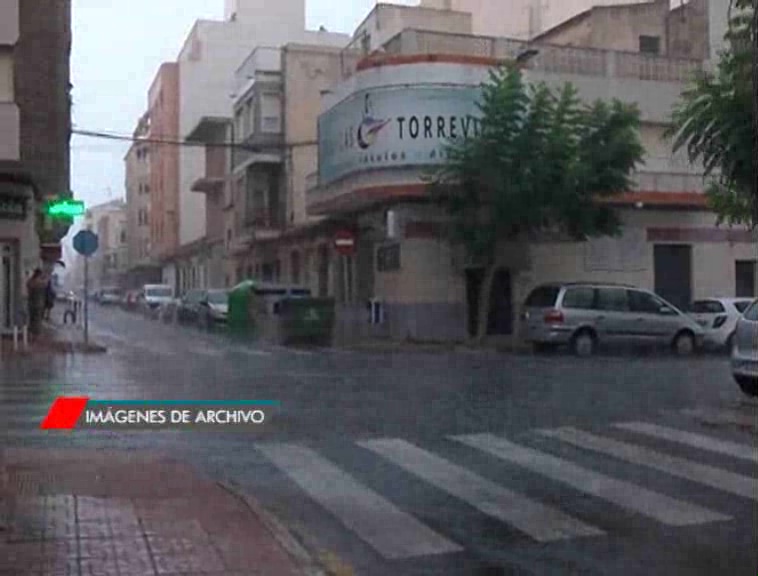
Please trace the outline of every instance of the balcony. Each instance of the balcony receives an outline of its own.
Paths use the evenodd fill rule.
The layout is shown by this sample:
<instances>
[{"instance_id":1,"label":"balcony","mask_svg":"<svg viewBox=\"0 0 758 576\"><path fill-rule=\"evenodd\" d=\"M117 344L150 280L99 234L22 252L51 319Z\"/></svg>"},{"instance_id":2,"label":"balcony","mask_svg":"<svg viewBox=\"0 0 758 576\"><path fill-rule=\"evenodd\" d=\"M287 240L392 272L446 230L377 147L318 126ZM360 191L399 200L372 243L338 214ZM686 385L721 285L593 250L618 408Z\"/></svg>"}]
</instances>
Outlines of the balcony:
<instances>
[{"instance_id":1,"label":"balcony","mask_svg":"<svg viewBox=\"0 0 758 576\"><path fill-rule=\"evenodd\" d=\"M690 60L635 53L526 42L512 39L406 29L395 36L385 44L383 53L374 58L378 60L395 55L427 55L438 54L481 57L505 60L513 59L527 48L539 50L538 54L527 62L525 67L532 71L554 74L575 75L681 83L688 81L695 72L702 70L704 64L699 60ZM368 56L356 65L343 67L343 76L350 77L373 59Z\"/></svg>"},{"instance_id":2,"label":"balcony","mask_svg":"<svg viewBox=\"0 0 758 576\"><path fill-rule=\"evenodd\" d=\"M274 239L280 235L285 226L285 220L281 212L263 208L254 209L245 214L244 223L246 229L252 232L254 240L263 240Z\"/></svg>"},{"instance_id":3,"label":"balcony","mask_svg":"<svg viewBox=\"0 0 758 576\"><path fill-rule=\"evenodd\" d=\"M261 46L251 52L251 53L238 68L235 73L235 94L241 97L248 92L256 82L275 81L280 81L281 77L281 50L277 48Z\"/></svg>"}]
</instances>

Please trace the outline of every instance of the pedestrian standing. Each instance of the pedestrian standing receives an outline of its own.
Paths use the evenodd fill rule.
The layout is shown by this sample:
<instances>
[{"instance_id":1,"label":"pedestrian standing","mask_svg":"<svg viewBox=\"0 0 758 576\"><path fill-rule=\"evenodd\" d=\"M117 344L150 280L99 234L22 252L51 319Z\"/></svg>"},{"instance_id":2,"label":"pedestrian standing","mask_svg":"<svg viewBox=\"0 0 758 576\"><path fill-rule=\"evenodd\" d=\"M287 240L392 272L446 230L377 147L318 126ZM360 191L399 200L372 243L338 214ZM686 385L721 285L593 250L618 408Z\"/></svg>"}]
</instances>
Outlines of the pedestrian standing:
<instances>
[{"instance_id":1,"label":"pedestrian standing","mask_svg":"<svg viewBox=\"0 0 758 576\"><path fill-rule=\"evenodd\" d=\"M49 321L51 317L51 312L55 304L56 293L54 289L53 284L52 278L48 279L46 286L44 318Z\"/></svg>"},{"instance_id":2,"label":"pedestrian standing","mask_svg":"<svg viewBox=\"0 0 758 576\"><path fill-rule=\"evenodd\" d=\"M42 270L38 268L33 273L27 283L28 308L29 314L29 329L32 335L39 335L41 328L41 324L46 304L47 283Z\"/></svg>"}]
</instances>

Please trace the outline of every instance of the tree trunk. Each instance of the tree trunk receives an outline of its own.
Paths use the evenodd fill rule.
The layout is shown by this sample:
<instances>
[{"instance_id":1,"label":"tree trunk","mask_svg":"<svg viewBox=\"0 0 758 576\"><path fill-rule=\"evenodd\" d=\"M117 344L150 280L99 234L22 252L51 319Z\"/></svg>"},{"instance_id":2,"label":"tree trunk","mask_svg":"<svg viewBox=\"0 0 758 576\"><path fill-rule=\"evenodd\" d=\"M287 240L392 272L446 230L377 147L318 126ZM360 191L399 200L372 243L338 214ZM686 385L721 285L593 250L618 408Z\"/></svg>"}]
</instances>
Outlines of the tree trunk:
<instances>
[{"instance_id":1,"label":"tree trunk","mask_svg":"<svg viewBox=\"0 0 758 576\"><path fill-rule=\"evenodd\" d=\"M496 269L496 265L489 265L485 268L485 272L480 289L476 342L481 344L486 336L487 336L493 284Z\"/></svg>"}]
</instances>

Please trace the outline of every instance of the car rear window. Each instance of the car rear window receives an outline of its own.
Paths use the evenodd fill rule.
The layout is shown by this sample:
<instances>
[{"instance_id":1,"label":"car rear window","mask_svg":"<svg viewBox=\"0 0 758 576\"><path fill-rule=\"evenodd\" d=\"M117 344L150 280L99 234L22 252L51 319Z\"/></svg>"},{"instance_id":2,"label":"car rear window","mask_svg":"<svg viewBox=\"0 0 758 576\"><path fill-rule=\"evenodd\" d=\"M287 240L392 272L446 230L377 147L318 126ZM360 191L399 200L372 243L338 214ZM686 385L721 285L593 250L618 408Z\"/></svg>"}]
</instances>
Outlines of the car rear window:
<instances>
[{"instance_id":1,"label":"car rear window","mask_svg":"<svg viewBox=\"0 0 758 576\"><path fill-rule=\"evenodd\" d=\"M752 304L752 305L747 311L744 317L748 320L758 322L758 300Z\"/></svg>"},{"instance_id":2,"label":"car rear window","mask_svg":"<svg viewBox=\"0 0 758 576\"><path fill-rule=\"evenodd\" d=\"M563 308L572 309L593 309L595 298L595 289L590 287L573 287L567 289L563 297L562 306Z\"/></svg>"},{"instance_id":3,"label":"car rear window","mask_svg":"<svg viewBox=\"0 0 758 576\"><path fill-rule=\"evenodd\" d=\"M723 304L717 301L709 300L704 300L702 301L696 301L691 305L690 310L692 313L703 314L718 314L726 312Z\"/></svg>"},{"instance_id":4,"label":"car rear window","mask_svg":"<svg viewBox=\"0 0 758 576\"><path fill-rule=\"evenodd\" d=\"M555 306L558 294L559 294L560 288L555 286L542 286L534 289L530 294L525 303L525 306L535 308L550 308Z\"/></svg>"}]
</instances>

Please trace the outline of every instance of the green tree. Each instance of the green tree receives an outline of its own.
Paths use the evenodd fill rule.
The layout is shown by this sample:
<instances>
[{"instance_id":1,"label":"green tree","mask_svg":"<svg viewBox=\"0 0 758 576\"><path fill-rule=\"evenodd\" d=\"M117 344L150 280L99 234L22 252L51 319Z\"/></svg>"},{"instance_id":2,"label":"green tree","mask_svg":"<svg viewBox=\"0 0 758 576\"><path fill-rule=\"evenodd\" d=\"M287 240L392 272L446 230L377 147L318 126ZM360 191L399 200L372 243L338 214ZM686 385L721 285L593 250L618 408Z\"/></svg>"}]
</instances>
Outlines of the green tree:
<instances>
[{"instance_id":1,"label":"green tree","mask_svg":"<svg viewBox=\"0 0 758 576\"><path fill-rule=\"evenodd\" d=\"M758 225L758 194L756 190L756 176L758 172L756 139L758 131L758 99L753 82L753 76L756 70L756 15L751 0L731 0L730 5L729 29L726 36L726 49L720 54L715 69L698 74L691 86L686 89L673 113L669 136L673 137L674 151L685 149L691 162L702 162L709 182L706 190L710 205L719 217L719 223L744 224L754 228Z\"/></svg>"},{"instance_id":2,"label":"green tree","mask_svg":"<svg viewBox=\"0 0 758 576\"><path fill-rule=\"evenodd\" d=\"M620 222L614 209L602 200L630 189L632 171L642 158L644 150L639 139L640 118L636 108L616 101L587 104L581 102L574 87L568 83L556 92L541 83L532 85L525 82L518 66L506 66L492 72L488 81L483 85L479 106L481 114L480 130L474 137L453 141L448 145L446 162L433 177L433 193L451 215L453 242L462 242L469 255L485 268L485 279L482 285L478 317L479 337L484 336L498 246L502 242L521 241L543 231L555 232L577 240L619 233Z\"/></svg>"}]
</instances>

